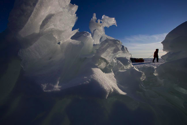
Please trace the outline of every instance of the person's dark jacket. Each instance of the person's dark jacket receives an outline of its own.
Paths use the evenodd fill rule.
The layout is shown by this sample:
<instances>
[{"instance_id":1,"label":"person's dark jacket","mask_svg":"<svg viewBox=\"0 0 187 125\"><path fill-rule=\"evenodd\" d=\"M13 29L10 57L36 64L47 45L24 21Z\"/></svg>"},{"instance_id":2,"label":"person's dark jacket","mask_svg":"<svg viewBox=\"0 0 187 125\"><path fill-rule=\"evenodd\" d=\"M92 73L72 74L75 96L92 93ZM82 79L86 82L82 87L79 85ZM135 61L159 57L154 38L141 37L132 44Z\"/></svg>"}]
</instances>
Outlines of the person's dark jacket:
<instances>
[{"instance_id":1,"label":"person's dark jacket","mask_svg":"<svg viewBox=\"0 0 187 125\"><path fill-rule=\"evenodd\" d=\"M154 53L154 57L158 57L158 49L156 49L156 51Z\"/></svg>"}]
</instances>

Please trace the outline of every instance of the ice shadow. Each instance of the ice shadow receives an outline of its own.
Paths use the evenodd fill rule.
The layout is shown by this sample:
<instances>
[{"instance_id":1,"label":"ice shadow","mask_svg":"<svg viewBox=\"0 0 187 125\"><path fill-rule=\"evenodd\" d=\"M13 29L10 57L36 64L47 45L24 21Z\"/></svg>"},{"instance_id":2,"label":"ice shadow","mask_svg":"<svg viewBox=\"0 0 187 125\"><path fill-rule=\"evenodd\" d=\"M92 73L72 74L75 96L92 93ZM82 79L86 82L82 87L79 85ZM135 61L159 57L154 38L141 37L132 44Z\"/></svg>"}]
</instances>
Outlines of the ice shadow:
<instances>
[{"instance_id":1,"label":"ice shadow","mask_svg":"<svg viewBox=\"0 0 187 125\"><path fill-rule=\"evenodd\" d=\"M66 112L71 123L70 125L107 125L107 118L105 113L106 113L105 109L98 103L92 99L90 98L80 99L76 98L70 103L66 109Z\"/></svg>"},{"instance_id":2,"label":"ice shadow","mask_svg":"<svg viewBox=\"0 0 187 125\"><path fill-rule=\"evenodd\" d=\"M109 117L110 121L110 125L154 125L155 123L154 116L150 111L142 109L143 108L138 108L135 110L131 110L123 103L119 101L116 101L113 106L111 113Z\"/></svg>"}]
</instances>

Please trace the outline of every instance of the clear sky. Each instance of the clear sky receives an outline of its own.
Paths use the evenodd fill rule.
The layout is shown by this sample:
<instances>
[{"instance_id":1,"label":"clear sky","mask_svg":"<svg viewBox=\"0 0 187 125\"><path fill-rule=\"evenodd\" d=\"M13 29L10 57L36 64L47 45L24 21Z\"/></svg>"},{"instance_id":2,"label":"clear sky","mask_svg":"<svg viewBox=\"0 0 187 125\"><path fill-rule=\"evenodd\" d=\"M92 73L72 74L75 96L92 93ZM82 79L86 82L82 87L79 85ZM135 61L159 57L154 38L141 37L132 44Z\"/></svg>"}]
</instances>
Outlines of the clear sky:
<instances>
[{"instance_id":1,"label":"clear sky","mask_svg":"<svg viewBox=\"0 0 187 125\"><path fill-rule=\"evenodd\" d=\"M160 56L163 54L162 49L162 44L160 43L170 31L183 22L187 21L187 0L71 0L71 3L75 4L79 6L77 13L78 19L73 29L78 29L78 27L80 31L89 31L89 22L92 17L93 13L96 13L97 17L101 19L102 15L106 15L110 17L115 17L117 22L118 27L114 26L104 29L106 30L106 34L117 39L121 40L122 42L128 49L133 56L134 57L141 57L145 58L151 56L156 48L160 48ZM8 16L10 11L13 6L14 0L0 0L0 32L1 32L5 29L8 22Z\"/></svg>"}]
</instances>

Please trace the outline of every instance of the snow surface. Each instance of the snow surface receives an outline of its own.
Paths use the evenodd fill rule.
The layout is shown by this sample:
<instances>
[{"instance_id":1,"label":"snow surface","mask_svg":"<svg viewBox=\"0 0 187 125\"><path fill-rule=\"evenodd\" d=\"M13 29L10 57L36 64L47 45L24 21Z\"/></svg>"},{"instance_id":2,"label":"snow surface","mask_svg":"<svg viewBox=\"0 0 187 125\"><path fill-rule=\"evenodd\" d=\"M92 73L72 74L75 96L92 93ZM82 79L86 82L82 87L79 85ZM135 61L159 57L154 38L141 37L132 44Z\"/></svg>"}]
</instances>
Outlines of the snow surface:
<instances>
[{"instance_id":1,"label":"snow surface","mask_svg":"<svg viewBox=\"0 0 187 125\"><path fill-rule=\"evenodd\" d=\"M144 58L144 62L136 63L132 63L133 66L139 69L139 68L147 66L148 67L152 66L152 67L156 68L160 66L160 65L165 63L165 60L164 60L160 58L159 57L159 62L156 62L156 59L154 63L152 62L153 58Z\"/></svg>"},{"instance_id":2,"label":"snow surface","mask_svg":"<svg viewBox=\"0 0 187 125\"><path fill-rule=\"evenodd\" d=\"M80 33L78 30L71 31L77 19L76 15L77 5L72 5L69 0L32 0L28 2L28 0L17 0L16 4L9 18L14 20L9 22L9 37L16 41L20 46L18 55L21 59L21 64L23 71L20 77L17 86L16 82L10 82L16 84L16 88L12 92L13 87L4 92L7 98L12 90L8 106L9 108L4 120L6 122L12 122L6 117L13 112L13 120L18 119L17 123L25 119L25 124L32 120L31 123L52 124L50 120L57 116L58 118L64 116L63 123L69 122L69 124L80 122L80 118L86 118L82 121L87 124L97 124L96 120L101 124L108 124L112 118L113 124L132 124L160 124L164 125L168 124L178 124L183 125L187 124L187 76L187 63L186 44L187 22L182 24L168 34L163 42L163 49L168 52L159 62L151 63L153 59L145 59L145 63L131 63L130 59L131 55L126 47L120 41L105 34L104 27L109 27L117 24L115 19L104 15L101 20L97 20L95 13L90 22L89 26L91 33L85 31ZM89 97L85 100L81 97L70 99L63 96L74 93ZM99 119L100 114L107 114L105 119ZM7 72L3 78L7 78L6 74L11 74L10 66ZM21 13L20 19L16 20L17 13ZM94 103L98 106L90 111L90 107L95 107ZM19 107L20 110L14 112L15 107ZM98 98L107 98L107 100L99 100ZM16 114L21 110L23 112L19 115ZM27 105L37 108L28 108ZM32 116L28 117L29 110ZM0 104L6 102L5 98ZM5 104L2 109L8 107ZM81 116L80 113L86 113Z\"/></svg>"}]
</instances>

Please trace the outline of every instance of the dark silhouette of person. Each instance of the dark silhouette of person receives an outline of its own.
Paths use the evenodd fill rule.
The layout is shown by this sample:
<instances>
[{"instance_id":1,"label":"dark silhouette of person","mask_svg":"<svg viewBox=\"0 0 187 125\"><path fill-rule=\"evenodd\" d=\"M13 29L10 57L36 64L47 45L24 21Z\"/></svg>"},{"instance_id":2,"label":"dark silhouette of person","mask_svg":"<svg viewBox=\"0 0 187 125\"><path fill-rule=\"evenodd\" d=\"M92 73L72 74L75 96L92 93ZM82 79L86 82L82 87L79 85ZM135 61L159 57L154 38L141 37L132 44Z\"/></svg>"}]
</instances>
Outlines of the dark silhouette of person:
<instances>
[{"instance_id":1,"label":"dark silhouette of person","mask_svg":"<svg viewBox=\"0 0 187 125\"><path fill-rule=\"evenodd\" d=\"M154 53L154 54L153 58L154 57L153 62L153 64L156 57L157 59L157 63L159 60L158 53L159 49L156 49Z\"/></svg>"}]
</instances>

